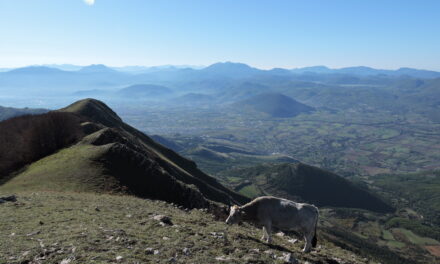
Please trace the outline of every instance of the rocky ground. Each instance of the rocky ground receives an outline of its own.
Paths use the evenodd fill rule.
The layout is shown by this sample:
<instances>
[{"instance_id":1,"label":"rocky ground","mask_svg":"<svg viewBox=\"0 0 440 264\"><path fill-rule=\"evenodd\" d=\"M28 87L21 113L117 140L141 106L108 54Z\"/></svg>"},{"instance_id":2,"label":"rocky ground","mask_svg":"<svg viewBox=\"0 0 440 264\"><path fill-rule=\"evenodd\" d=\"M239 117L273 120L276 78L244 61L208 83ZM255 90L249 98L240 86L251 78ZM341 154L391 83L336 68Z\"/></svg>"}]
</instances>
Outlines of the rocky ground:
<instances>
[{"instance_id":1,"label":"rocky ground","mask_svg":"<svg viewBox=\"0 0 440 264\"><path fill-rule=\"evenodd\" d=\"M148 200L127 196L101 195L78 193L38 192L40 193L16 193L17 201L7 201L0 204L0 263L59 263L63 264L84 263L305 263L377 263L340 248L327 241L321 239L318 243L318 247L308 254L302 253L303 241L280 233L274 236L273 244L269 245L259 240L262 231L248 224L228 226L204 210L197 209L189 210L165 202ZM12 194L0 194L0 196L7 196Z\"/></svg>"}]
</instances>

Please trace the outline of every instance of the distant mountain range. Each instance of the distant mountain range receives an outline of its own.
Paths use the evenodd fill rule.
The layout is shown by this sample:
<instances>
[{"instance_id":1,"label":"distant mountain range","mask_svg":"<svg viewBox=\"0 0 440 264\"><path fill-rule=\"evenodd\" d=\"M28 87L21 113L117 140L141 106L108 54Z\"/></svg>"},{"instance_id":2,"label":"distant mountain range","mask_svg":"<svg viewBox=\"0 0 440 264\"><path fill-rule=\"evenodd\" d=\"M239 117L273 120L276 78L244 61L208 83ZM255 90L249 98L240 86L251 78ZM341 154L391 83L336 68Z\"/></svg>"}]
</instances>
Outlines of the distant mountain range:
<instances>
[{"instance_id":1,"label":"distant mountain range","mask_svg":"<svg viewBox=\"0 0 440 264\"><path fill-rule=\"evenodd\" d=\"M281 69L261 70L242 63L217 63L201 69L173 67L161 67L151 68L147 71L136 67L131 71L124 71L100 64L87 66L74 70L66 70L45 66L33 66L14 69L0 74L0 100L9 100L0 104L11 105L11 101L5 97L32 100L37 96L42 99L38 106L47 108L60 106L44 102L50 98L55 102L55 98L66 97L66 102L87 97L93 97L108 101L125 101L136 99L158 103L165 103L169 106L201 107L222 106L246 100L258 95L272 93L282 94L312 107L334 107L347 109L355 105L373 105L380 108L408 108L417 105L417 111L422 111L433 120L438 120L436 107L439 103L435 96L440 72L402 68L398 70L381 70L365 67L354 67L338 69L332 69L322 66L310 67L298 69ZM282 107L277 105L278 111L274 108L271 115L278 116ZM412 93L422 96L421 100L414 100ZM70 65L63 65L64 69L75 69ZM31 107L37 106L36 104L25 104ZM421 105L422 100L430 103ZM427 112L426 107L432 108ZM405 104L410 101L414 104Z\"/></svg>"},{"instance_id":2,"label":"distant mountain range","mask_svg":"<svg viewBox=\"0 0 440 264\"><path fill-rule=\"evenodd\" d=\"M292 69L291 72L299 74L347 74L361 76L379 75L398 76L407 76L419 78L436 78L440 77L440 72L425 70L409 68L400 68L396 70L390 70L376 69L368 67L362 66L341 68L339 69L331 69L325 66L314 66L312 67L306 67L302 68Z\"/></svg>"},{"instance_id":3,"label":"distant mountain range","mask_svg":"<svg viewBox=\"0 0 440 264\"><path fill-rule=\"evenodd\" d=\"M94 72L111 71L110 70L134 74L141 74L165 71L177 71L187 69L198 70L205 74L211 74L221 76L229 76L234 75L239 76L259 74L259 73L286 74L292 73L297 74L346 74L362 76L378 75L399 76L409 76L419 78L440 78L440 72L430 70L418 69L403 67L396 70L375 69L370 67L362 66L348 67L336 69L329 68L325 66L315 66L291 69L275 68L268 70L262 70L243 63L225 62L219 62L205 67L201 66L187 65L142 66L132 66L112 67L101 64L97 64L86 66L81 66L69 64L52 64L33 66L18 68L1 68L0 72L9 72L17 70L23 72L30 72L34 73L41 72L47 72L47 68L56 69L64 71ZM26 69L22 71L19 69Z\"/></svg>"},{"instance_id":4,"label":"distant mountain range","mask_svg":"<svg viewBox=\"0 0 440 264\"><path fill-rule=\"evenodd\" d=\"M44 113L49 111L50 110L43 109L23 108L18 108L6 107L0 106L0 121L4 120L17 116L35 114L39 114Z\"/></svg>"}]
</instances>

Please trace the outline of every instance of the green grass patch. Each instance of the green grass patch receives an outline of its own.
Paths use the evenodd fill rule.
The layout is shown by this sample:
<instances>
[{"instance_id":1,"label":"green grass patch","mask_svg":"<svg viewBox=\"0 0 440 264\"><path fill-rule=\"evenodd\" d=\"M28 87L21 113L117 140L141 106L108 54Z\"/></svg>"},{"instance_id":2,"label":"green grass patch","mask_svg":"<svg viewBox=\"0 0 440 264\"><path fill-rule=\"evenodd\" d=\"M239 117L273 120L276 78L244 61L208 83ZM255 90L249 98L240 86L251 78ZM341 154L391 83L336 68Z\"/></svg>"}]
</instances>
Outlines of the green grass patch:
<instances>
[{"instance_id":1,"label":"green grass patch","mask_svg":"<svg viewBox=\"0 0 440 264\"><path fill-rule=\"evenodd\" d=\"M103 189L101 185L119 185L116 183L112 183L110 179L102 172L103 168L93 161L108 149L108 145L101 146L85 145L76 145L62 150L33 163L9 181L0 186L0 191L11 192L26 190L43 191L47 190L68 191L87 191L98 192Z\"/></svg>"},{"instance_id":2,"label":"green grass patch","mask_svg":"<svg viewBox=\"0 0 440 264\"><path fill-rule=\"evenodd\" d=\"M261 192L258 187L253 184L249 184L251 185L248 185L239 190L239 194L240 193L248 197L253 198L254 198L261 195Z\"/></svg>"},{"instance_id":3,"label":"green grass patch","mask_svg":"<svg viewBox=\"0 0 440 264\"><path fill-rule=\"evenodd\" d=\"M393 240L389 240L391 241L387 241L386 244L388 246L392 248L396 248L400 249L405 247L405 243L399 241Z\"/></svg>"},{"instance_id":4,"label":"green grass patch","mask_svg":"<svg viewBox=\"0 0 440 264\"><path fill-rule=\"evenodd\" d=\"M383 230L382 233L382 238L386 240L395 240L395 239L393 235L390 231L386 230Z\"/></svg>"},{"instance_id":5,"label":"green grass patch","mask_svg":"<svg viewBox=\"0 0 440 264\"><path fill-rule=\"evenodd\" d=\"M397 228L398 232L399 231L406 236L407 239L412 243L418 245L440 245L440 244L437 240L430 238L426 237L422 237L415 234L411 231L406 229L401 228Z\"/></svg>"}]
</instances>

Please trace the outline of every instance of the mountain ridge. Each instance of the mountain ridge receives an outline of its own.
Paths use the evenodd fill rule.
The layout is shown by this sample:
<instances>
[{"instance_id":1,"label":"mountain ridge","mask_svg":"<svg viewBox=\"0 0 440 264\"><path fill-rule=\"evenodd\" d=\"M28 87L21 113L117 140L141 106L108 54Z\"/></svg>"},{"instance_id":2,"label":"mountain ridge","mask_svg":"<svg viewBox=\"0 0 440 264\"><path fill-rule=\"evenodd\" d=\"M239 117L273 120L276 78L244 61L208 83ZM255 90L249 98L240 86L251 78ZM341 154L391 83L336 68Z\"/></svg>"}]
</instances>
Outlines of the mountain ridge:
<instances>
[{"instance_id":1,"label":"mountain ridge","mask_svg":"<svg viewBox=\"0 0 440 264\"><path fill-rule=\"evenodd\" d=\"M76 191L129 193L140 197L153 198L175 203L190 208L218 208L218 203L229 204L246 202L248 199L226 188L213 178L199 170L195 163L156 142L146 135L123 122L115 112L102 102L94 99L86 99L74 103L55 112L60 114L69 113L82 117L81 128L85 135L72 145L61 149L32 163L0 186L0 190L24 190L28 189L45 190L48 184L50 190Z\"/></svg>"}]
</instances>

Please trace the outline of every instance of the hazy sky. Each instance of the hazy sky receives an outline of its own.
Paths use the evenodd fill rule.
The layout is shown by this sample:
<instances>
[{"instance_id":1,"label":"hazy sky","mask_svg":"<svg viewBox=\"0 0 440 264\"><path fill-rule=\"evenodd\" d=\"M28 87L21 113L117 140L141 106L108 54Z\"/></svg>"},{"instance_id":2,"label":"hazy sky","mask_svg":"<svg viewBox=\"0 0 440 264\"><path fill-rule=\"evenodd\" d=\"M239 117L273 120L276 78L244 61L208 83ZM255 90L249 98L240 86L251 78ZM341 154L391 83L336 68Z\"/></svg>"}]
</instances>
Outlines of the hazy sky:
<instances>
[{"instance_id":1,"label":"hazy sky","mask_svg":"<svg viewBox=\"0 0 440 264\"><path fill-rule=\"evenodd\" d=\"M117 0L0 0L0 67L14 67L32 64L69 63L82 65L100 63L114 66L131 65L153 65L176 64L207 65L220 61L243 62L259 68L283 67L288 68L316 65L339 67L364 65L379 68L411 67L440 70L440 0L427 1L423 0L363 0L284 0Z\"/></svg>"}]
</instances>

